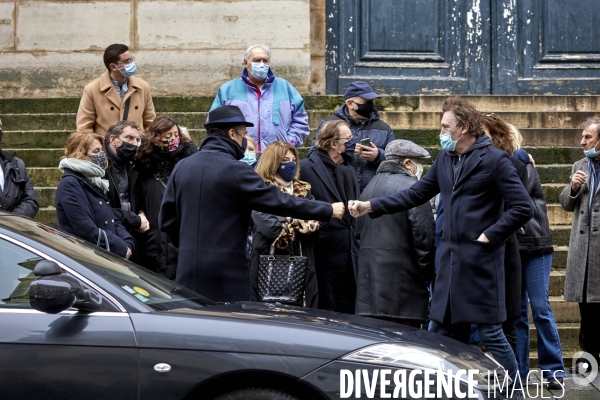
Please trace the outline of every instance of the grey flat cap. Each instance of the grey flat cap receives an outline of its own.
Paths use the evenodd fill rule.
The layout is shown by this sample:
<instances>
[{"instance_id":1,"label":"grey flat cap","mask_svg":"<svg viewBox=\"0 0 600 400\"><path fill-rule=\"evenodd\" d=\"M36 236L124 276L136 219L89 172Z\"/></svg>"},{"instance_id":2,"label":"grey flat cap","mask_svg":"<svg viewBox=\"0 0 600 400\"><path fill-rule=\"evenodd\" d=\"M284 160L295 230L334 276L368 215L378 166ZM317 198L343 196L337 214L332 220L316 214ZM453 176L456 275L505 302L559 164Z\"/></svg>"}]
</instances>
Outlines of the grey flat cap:
<instances>
[{"instance_id":1,"label":"grey flat cap","mask_svg":"<svg viewBox=\"0 0 600 400\"><path fill-rule=\"evenodd\" d=\"M394 140L387 145L385 149L385 153L386 159L397 159L411 158L426 159L431 157L428 151L422 147L416 144L411 141L399 139L398 140Z\"/></svg>"}]
</instances>

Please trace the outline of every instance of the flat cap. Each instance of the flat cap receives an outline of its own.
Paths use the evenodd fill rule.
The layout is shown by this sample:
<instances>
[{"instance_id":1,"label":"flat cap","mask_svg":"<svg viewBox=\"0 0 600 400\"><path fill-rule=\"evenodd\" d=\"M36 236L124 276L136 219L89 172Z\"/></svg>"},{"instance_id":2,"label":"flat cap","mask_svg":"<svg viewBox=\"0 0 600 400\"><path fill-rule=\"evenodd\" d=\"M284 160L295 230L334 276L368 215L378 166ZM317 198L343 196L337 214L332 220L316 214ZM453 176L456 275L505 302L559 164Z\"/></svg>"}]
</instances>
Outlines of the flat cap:
<instances>
[{"instance_id":1,"label":"flat cap","mask_svg":"<svg viewBox=\"0 0 600 400\"><path fill-rule=\"evenodd\" d=\"M386 159L396 159L411 158L426 159L431 157L427 150L411 141L399 139L398 140L394 140L387 145L385 149L385 153Z\"/></svg>"}]
</instances>

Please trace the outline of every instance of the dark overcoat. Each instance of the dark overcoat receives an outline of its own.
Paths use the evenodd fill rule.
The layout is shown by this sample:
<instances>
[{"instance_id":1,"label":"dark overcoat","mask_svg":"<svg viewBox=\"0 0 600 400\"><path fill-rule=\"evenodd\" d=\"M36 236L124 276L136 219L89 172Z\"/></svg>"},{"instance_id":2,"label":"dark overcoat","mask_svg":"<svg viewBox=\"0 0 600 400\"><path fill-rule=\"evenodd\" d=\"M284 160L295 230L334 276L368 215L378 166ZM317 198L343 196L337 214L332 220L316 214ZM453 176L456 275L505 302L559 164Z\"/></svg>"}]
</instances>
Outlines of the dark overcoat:
<instances>
[{"instance_id":1,"label":"dark overcoat","mask_svg":"<svg viewBox=\"0 0 600 400\"><path fill-rule=\"evenodd\" d=\"M109 200L98 187L93 184L81 174L66 168L58 185L55 197L55 202L57 217L60 229L96 245L99 237L99 228L106 232L111 252L125 258L128 248L135 252L135 241L115 216ZM102 234L100 244L101 248L107 248Z\"/></svg>"},{"instance_id":2,"label":"dark overcoat","mask_svg":"<svg viewBox=\"0 0 600 400\"><path fill-rule=\"evenodd\" d=\"M176 281L186 287L219 302L227 302L251 300L251 281L245 253L251 210L256 210L282 216L323 221L329 220L333 212L331 204L296 197L284 194L275 186L266 184L253 168L239 161L244 155L240 146L230 138L217 134L209 134L202 144L200 151L179 162L173 171L166 188L159 217L160 229L167 233L179 251Z\"/></svg>"},{"instance_id":3,"label":"dark overcoat","mask_svg":"<svg viewBox=\"0 0 600 400\"><path fill-rule=\"evenodd\" d=\"M356 289L356 274L358 251L358 241L355 234L354 227L355 221L347 211L341 220L333 219L318 231L318 238L314 245L315 257L315 265L319 290L319 308L354 314ZM312 193L316 199L331 203L343 201L341 196L329 172L318 155L315 153L300 162L300 180L310 183ZM359 187L356 178L354 184L355 190L354 196L349 196L349 200L359 198Z\"/></svg>"},{"instance_id":4,"label":"dark overcoat","mask_svg":"<svg viewBox=\"0 0 600 400\"><path fill-rule=\"evenodd\" d=\"M434 258L435 254L434 239L435 224L431 207L429 202L408 210L374 219L364 216L357 219L357 231L360 235L360 251L358 261L356 314L377 317L385 317L423 321L427 319L429 300L428 282L432 279L434 272ZM367 186L359 198L364 201L383 196L396 193L413 185L416 181L401 164L395 161L384 161L380 166L376 175Z\"/></svg>"},{"instance_id":5,"label":"dark overcoat","mask_svg":"<svg viewBox=\"0 0 600 400\"><path fill-rule=\"evenodd\" d=\"M138 246L137 263L170 279L174 280L177 266L178 250L173 244L166 233L159 231L159 214L166 184L177 162L198 151L196 145L191 142L180 146L173 152L163 151L157 148L151 153L145 155L135 163L135 169L138 174L135 184L134 193L136 210L134 208L135 214L144 211L149 223L150 229L143 233L135 233ZM160 182L156 177L160 177Z\"/></svg>"},{"instance_id":6,"label":"dark overcoat","mask_svg":"<svg viewBox=\"0 0 600 400\"><path fill-rule=\"evenodd\" d=\"M522 267L516 231L506 240L505 247L505 258L504 262L505 268L505 299L507 315L507 319L514 319L520 316L521 310ZM516 159L512 158L510 159L516 170L518 176L524 187L527 183L527 168L524 163ZM518 229L523 228L520 225Z\"/></svg>"},{"instance_id":7,"label":"dark overcoat","mask_svg":"<svg viewBox=\"0 0 600 400\"><path fill-rule=\"evenodd\" d=\"M489 137L481 136L461 157L465 157L462 170L455 183L453 160L458 154L451 155L445 149L437 157L428 173L411 187L393 195L371 200L373 218L384 214L402 211L424 203L440 192L444 200L443 240L436 284L430 311L430 319L440 322L497 324L506 320L504 260L505 240L533 216L531 201L506 152L493 148ZM491 243L476 241L481 233L485 234Z\"/></svg>"}]
</instances>

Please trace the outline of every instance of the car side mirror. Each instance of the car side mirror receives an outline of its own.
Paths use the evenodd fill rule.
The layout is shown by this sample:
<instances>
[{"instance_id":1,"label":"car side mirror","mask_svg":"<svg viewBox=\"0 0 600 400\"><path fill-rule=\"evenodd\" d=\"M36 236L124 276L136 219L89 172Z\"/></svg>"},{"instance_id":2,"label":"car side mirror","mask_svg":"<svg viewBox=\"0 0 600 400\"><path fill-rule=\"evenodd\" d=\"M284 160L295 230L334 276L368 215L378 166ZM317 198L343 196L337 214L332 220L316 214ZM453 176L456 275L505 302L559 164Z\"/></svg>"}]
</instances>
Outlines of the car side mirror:
<instances>
[{"instance_id":1,"label":"car side mirror","mask_svg":"<svg viewBox=\"0 0 600 400\"><path fill-rule=\"evenodd\" d=\"M31 283L29 291L29 301L32 308L45 313L56 314L73 307L77 308L81 311L95 311L99 302L99 296L94 292L83 289L80 283L72 276L62 273L61 269L55 262L47 260L41 260L33 270L33 274L40 277Z\"/></svg>"}]
</instances>

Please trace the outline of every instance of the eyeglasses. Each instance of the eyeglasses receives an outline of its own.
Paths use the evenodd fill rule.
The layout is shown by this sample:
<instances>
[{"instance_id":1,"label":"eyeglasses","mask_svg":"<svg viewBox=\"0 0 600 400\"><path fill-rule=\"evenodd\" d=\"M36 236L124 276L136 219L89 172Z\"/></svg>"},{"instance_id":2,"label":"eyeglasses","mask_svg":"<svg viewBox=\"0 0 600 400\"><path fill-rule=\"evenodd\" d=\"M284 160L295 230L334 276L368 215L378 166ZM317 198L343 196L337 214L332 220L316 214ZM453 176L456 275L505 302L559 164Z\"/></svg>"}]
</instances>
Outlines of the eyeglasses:
<instances>
[{"instance_id":1,"label":"eyeglasses","mask_svg":"<svg viewBox=\"0 0 600 400\"><path fill-rule=\"evenodd\" d=\"M495 113L481 113L485 116L483 117L490 118L494 118L495 120L496 116Z\"/></svg>"},{"instance_id":2,"label":"eyeglasses","mask_svg":"<svg viewBox=\"0 0 600 400\"><path fill-rule=\"evenodd\" d=\"M121 64L128 65L134 62L135 62L135 58L133 55L131 58L126 60L117 62L116 64Z\"/></svg>"},{"instance_id":3,"label":"eyeglasses","mask_svg":"<svg viewBox=\"0 0 600 400\"><path fill-rule=\"evenodd\" d=\"M352 136L348 138L338 138L338 142L339 141L342 143L340 144L344 144L350 141L355 140L356 140L357 137L356 136Z\"/></svg>"}]
</instances>

